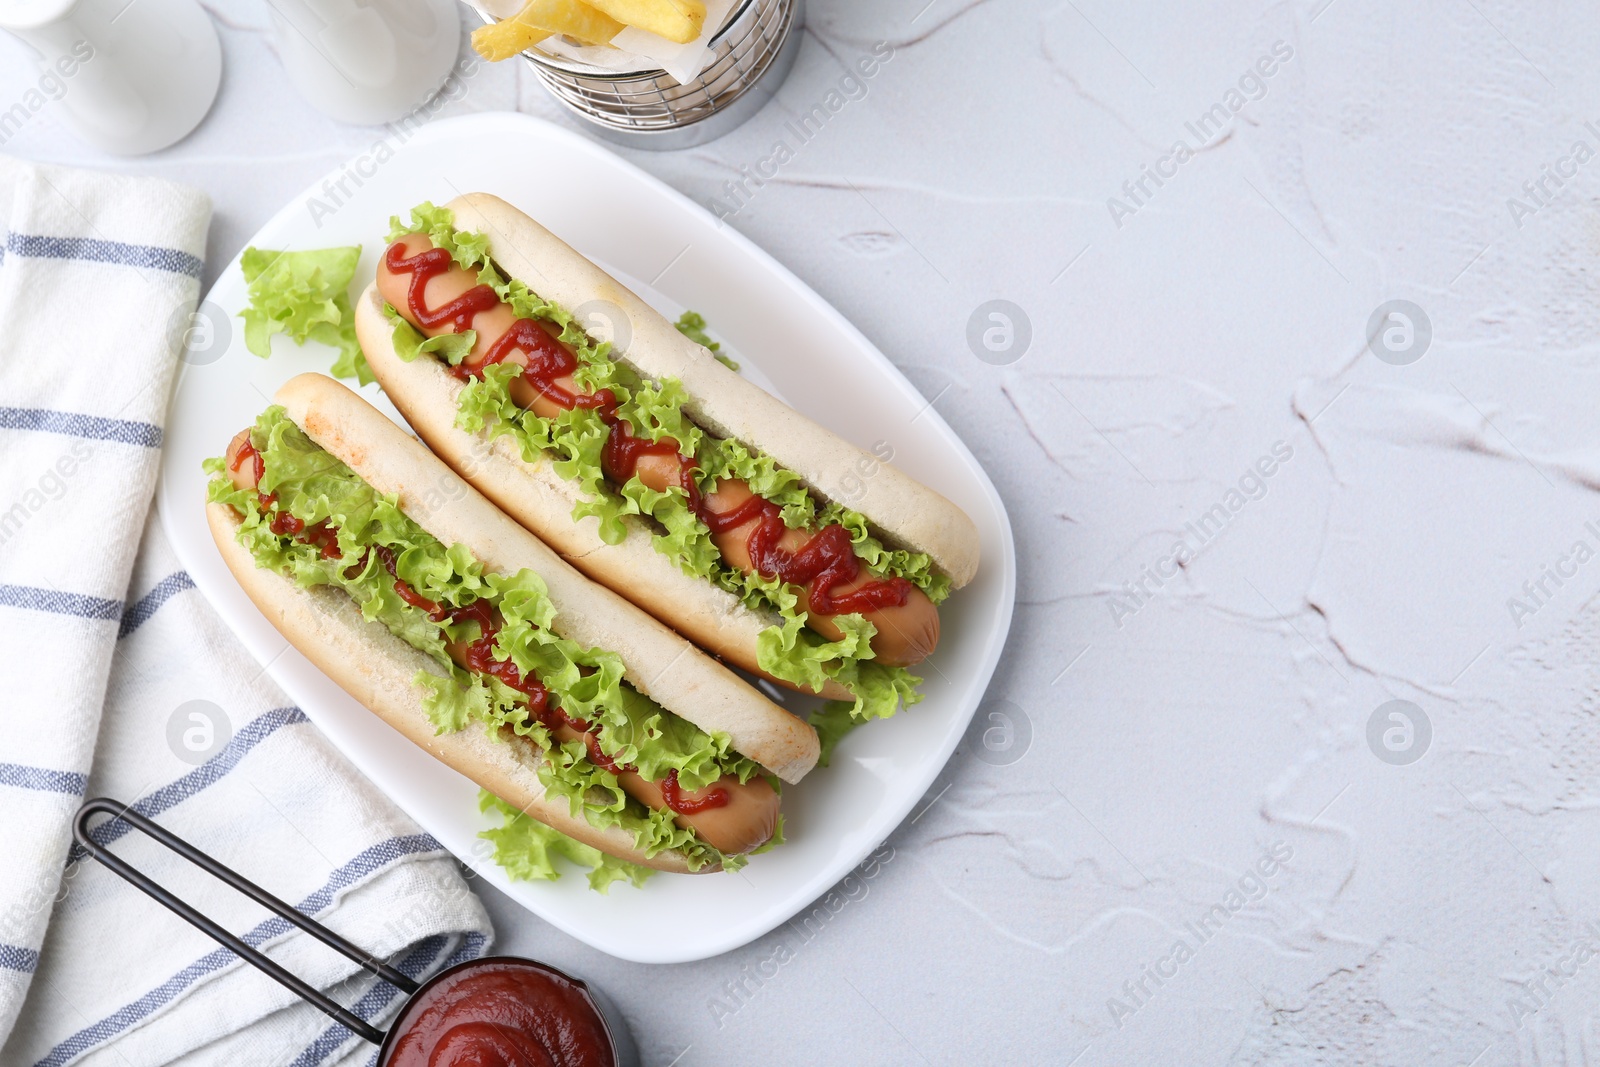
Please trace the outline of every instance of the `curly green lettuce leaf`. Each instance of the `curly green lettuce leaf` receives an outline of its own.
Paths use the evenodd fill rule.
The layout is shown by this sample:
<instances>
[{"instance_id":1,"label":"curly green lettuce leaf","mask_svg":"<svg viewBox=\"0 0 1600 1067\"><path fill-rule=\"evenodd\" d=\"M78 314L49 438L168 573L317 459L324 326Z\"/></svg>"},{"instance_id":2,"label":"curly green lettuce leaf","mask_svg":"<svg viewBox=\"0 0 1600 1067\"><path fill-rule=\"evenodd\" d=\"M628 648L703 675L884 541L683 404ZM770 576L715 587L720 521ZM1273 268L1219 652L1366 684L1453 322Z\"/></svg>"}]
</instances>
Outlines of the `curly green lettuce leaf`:
<instances>
[{"instance_id":1,"label":"curly green lettuce leaf","mask_svg":"<svg viewBox=\"0 0 1600 1067\"><path fill-rule=\"evenodd\" d=\"M250 305L239 314L244 321L247 350L265 359L271 355L271 336L284 332L298 345L313 340L340 350L330 372L337 378L357 378L361 386L375 381L357 340L348 289L359 261L360 246L300 251L277 251L248 247L241 256L241 267L246 282Z\"/></svg>"},{"instance_id":2,"label":"curly green lettuce leaf","mask_svg":"<svg viewBox=\"0 0 1600 1067\"><path fill-rule=\"evenodd\" d=\"M399 315L386 303L383 310L393 324L392 343L396 356L407 364L424 355L436 355L452 366L456 366L469 354L476 343L478 333L474 330L440 334L427 339Z\"/></svg>"},{"instance_id":3,"label":"curly green lettuce leaf","mask_svg":"<svg viewBox=\"0 0 1600 1067\"><path fill-rule=\"evenodd\" d=\"M419 670L413 679L413 684L424 691L423 707L435 729L436 735L452 733L465 729L474 722L488 722L493 714L490 691L486 686L463 686L455 684L451 679L426 670Z\"/></svg>"},{"instance_id":4,"label":"curly green lettuce leaf","mask_svg":"<svg viewBox=\"0 0 1600 1067\"><path fill-rule=\"evenodd\" d=\"M847 701L828 701L810 714L807 721L817 732L820 744L818 764L824 767L829 766L834 751L841 740L864 721L852 715L852 703Z\"/></svg>"},{"instance_id":5,"label":"curly green lettuce leaf","mask_svg":"<svg viewBox=\"0 0 1600 1067\"><path fill-rule=\"evenodd\" d=\"M528 816L487 791L480 790L479 810L500 815L501 825L482 831L479 836L493 844L495 861L517 880L556 880L561 876L555 862L558 857L586 870L590 888L605 894L615 881L626 881L639 888L655 873L653 869L619 859L567 836Z\"/></svg>"},{"instance_id":6,"label":"curly green lettuce leaf","mask_svg":"<svg viewBox=\"0 0 1600 1067\"><path fill-rule=\"evenodd\" d=\"M857 722L893 716L902 705L908 707L921 701L920 678L903 667L888 667L873 661L870 642L877 629L860 615L835 616L832 621L843 633L838 641L829 641L805 626L805 614L787 616L782 625L762 630L757 639L758 666L770 675L816 691L828 678L838 682L851 692L852 700L842 702Z\"/></svg>"},{"instance_id":7,"label":"curly green lettuce leaf","mask_svg":"<svg viewBox=\"0 0 1600 1067\"><path fill-rule=\"evenodd\" d=\"M500 739L506 732L526 738L548 754L538 772L548 791L565 798L595 826L622 826L649 856L668 849L681 850L696 869L712 863L736 869L744 858L724 856L675 823L670 812L650 811L630 801L613 774L591 762L581 743L556 744L546 728L526 712L526 698L494 678L474 674L457 666L446 651L446 641L478 638L476 622L437 621L402 598L373 545L392 551L397 577L448 611L487 600L503 621L495 639L496 658L510 659L524 675L537 675L561 710L592 725L602 751L618 763L632 764L653 781L676 771L685 789L700 789L728 773L745 782L760 768L734 751L726 733L706 733L622 683L623 666L616 654L582 647L551 630L556 611L541 577L526 569L509 576L485 571L465 545L444 546L403 513L393 497L384 496L305 435L278 406L259 417L250 436L264 463L260 491L277 497L275 506L311 527L326 522L337 528L337 553L331 556L298 538L274 533L254 491L235 489L220 458L207 461L209 499L231 505L243 518L237 535L259 565L292 576L302 587L335 586L349 594L367 618L431 656L442 670L418 672L415 681L424 692L423 706L439 733L455 731L477 723Z\"/></svg>"},{"instance_id":8,"label":"curly green lettuce leaf","mask_svg":"<svg viewBox=\"0 0 1600 1067\"><path fill-rule=\"evenodd\" d=\"M769 627L760 634L757 641L758 663L763 670L777 677L816 691L833 675L832 664L857 660L871 655L870 642L877 628L859 615L839 616L834 621L842 632L840 640L828 641L805 626L805 615L790 615L780 627Z\"/></svg>"},{"instance_id":9,"label":"curly green lettuce leaf","mask_svg":"<svg viewBox=\"0 0 1600 1067\"><path fill-rule=\"evenodd\" d=\"M409 223L396 216L390 217L391 228L386 241L391 243L408 234L418 232L426 233L436 246L447 248L458 266L469 267L488 260L488 240L486 235L455 230L453 211L425 201L412 209Z\"/></svg>"},{"instance_id":10,"label":"curly green lettuce leaf","mask_svg":"<svg viewBox=\"0 0 1600 1067\"><path fill-rule=\"evenodd\" d=\"M871 662L870 640L860 639L860 615L834 618L848 632L841 641L827 642L806 631L795 588L727 565L682 488L654 491L636 477L618 488L607 482L600 460L610 428L595 409L573 409L548 420L514 403L508 385L520 372L514 365L492 366L462 389L458 403L457 427L495 437L509 435L529 463L551 454L557 473L578 482L583 495L573 512L574 521L595 517L601 539L614 545L627 536L629 515L649 518L655 547L687 573L712 581L755 609L775 613L782 622L761 634L759 666L776 676L814 689L830 678L852 691L852 713L859 721L893 714L901 701L916 702L919 679L903 668L889 668ZM687 396L678 380L647 381L609 357L610 345L592 339L566 310L541 298L520 281L504 278L489 259L487 236L457 230L449 209L425 203L413 209L409 223L393 217L389 240L419 231L450 252L457 265L474 270L521 317L540 319L562 326L561 339L573 349L579 364L575 377L586 389L610 389L617 401L615 413L635 435L655 441L670 437L697 461L699 489L709 492L722 477L743 479L758 494L778 505L784 522L794 528L838 523L848 530L857 556L875 573L906 578L939 604L950 593L949 577L936 573L928 554L888 548L870 532L865 516L837 502L820 505L796 473L736 441L710 436L685 415ZM677 323L681 332L715 352L719 346L704 331L704 317L689 311ZM413 357L427 341L394 313L396 347Z\"/></svg>"},{"instance_id":11,"label":"curly green lettuce leaf","mask_svg":"<svg viewBox=\"0 0 1600 1067\"><path fill-rule=\"evenodd\" d=\"M593 515L599 520L599 534L607 544L618 544L628 533L622 521L626 515L639 513L637 505L611 492L605 480L601 460L609 429L592 410L574 409L547 420L513 402L508 385L521 371L513 364L487 366L482 377L471 379L462 390L458 402L457 426L470 432L486 432L491 439L509 435L525 461L535 462L551 454L558 474L579 481L585 498L574 511L574 520ZM617 379L604 385L620 396L627 388Z\"/></svg>"},{"instance_id":12,"label":"curly green lettuce leaf","mask_svg":"<svg viewBox=\"0 0 1600 1067\"><path fill-rule=\"evenodd\" d=\"M712 339L706 331L706 322L703 316L691 310L686 310L679 318L675 324L676 329L691 340L703 346L721 363L737 373L740 369L739 364L726 355L720 352L720 344Z\"/></svg>"}]
</instances>

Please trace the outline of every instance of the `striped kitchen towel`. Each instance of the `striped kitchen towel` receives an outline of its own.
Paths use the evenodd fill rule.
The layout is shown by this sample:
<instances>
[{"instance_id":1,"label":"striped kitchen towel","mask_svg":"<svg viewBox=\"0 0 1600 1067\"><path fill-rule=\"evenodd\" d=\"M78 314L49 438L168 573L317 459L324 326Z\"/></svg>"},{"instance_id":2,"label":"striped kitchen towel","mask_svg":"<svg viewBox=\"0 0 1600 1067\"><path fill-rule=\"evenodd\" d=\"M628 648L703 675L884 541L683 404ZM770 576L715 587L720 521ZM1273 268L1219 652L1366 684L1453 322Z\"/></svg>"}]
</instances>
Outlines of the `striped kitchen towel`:
<instances>
[{"instance_id":1,"label":"striped kitchen towel","mask_svg":"<svg viewBox=\"0 0 1600 1067\"><path fill-rule=\"evenodd\" d=\"M354 772L277 689L194 589L149 513L177 349L197 297L210 207L203 195L161 181L40 166L0 157L0 648L9 682L0 724L0 1064L367 1064L374 1050L113 875L72 846L69 823L85 795L115 796L406 972L419 975L484 952L491 933L485 913L448 855ZM397 992L119 822L96 831L118 853L312 983L375 1020L398 1008Z\"/></svg>"}]
</instances>

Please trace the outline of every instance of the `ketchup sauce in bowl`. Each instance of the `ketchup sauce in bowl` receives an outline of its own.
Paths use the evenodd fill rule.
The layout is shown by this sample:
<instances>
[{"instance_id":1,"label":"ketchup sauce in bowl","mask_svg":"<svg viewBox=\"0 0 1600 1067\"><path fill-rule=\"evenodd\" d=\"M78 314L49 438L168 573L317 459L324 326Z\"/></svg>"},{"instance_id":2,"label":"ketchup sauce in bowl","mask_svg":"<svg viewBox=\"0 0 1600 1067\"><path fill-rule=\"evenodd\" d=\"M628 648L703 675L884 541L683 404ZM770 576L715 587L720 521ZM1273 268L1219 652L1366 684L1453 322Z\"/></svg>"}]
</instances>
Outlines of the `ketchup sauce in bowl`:
<instances>
[{"instance_id":1,"label":"ketchup sauce in bowl","mask_svg":"<svg viewBox=\"0 0 1600 1067\"><path fill-rule=\"evenodd\" d=\"M379 1054L379 1067L627 1067L617 1040L601 1006L584 983L546 965L515 957L489 957L460 964L433 977L408 1000L391 1027Z\"/></svg>"}]
</instances>

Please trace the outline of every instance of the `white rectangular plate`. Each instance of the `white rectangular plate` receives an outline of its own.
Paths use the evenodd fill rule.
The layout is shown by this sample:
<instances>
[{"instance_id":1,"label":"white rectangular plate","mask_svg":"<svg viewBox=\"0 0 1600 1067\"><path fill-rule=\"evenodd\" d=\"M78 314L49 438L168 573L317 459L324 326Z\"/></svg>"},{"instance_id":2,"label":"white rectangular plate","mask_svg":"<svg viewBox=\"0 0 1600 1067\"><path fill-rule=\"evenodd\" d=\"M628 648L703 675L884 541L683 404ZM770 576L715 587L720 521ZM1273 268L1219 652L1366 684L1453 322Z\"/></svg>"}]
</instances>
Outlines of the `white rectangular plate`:
<instances>
[{"instance_id":1,"label":"white rectangular plate","mask_svg":"<svg viewBox=\"0 0 1600 1067\"><path fill-rule=\"evenodd\" d=\"M250 242L257 247L295 250L358 244L364 248L355 291L372 279L390 217L426 199L440 204L466 191L490 191L523 209L673 318L686 306L699 310L752 378L800 410L864 447L887 441L896 465L953 499L976 521L984 557L977 579L945 603L939 651L924 667L926 700L908 711L852 733L829 766L783 792L788 844L754 859L740 876L657 876L641 889L623 885L598 895L575 872L554 883L513 882L490 861L477 834L491 822L476 809L476 785L411 745L293 650L230 577L205 527L203 462L260 413L280 384L299 372L329 368L330 349L281 343L269 362L247 353L237 314L248 302L236 259L206 297L218 342L183 365L169 420L158 503L166 530L193 580L284 690L363 773L441 843L535 913L578 939L616 956L639 962L680 962L709 957L744 945L790 918L853 868L903 820L950 756L985 692L1010 626L1016 559L1002 500L971 454L894 366L830 306L763 251L657 180L572 132L523 115L488 114L432 123L379 162L376 151L357 158L280 211ZM364 394L400 421L374 386Z\"/></svg>"}]
</instances>

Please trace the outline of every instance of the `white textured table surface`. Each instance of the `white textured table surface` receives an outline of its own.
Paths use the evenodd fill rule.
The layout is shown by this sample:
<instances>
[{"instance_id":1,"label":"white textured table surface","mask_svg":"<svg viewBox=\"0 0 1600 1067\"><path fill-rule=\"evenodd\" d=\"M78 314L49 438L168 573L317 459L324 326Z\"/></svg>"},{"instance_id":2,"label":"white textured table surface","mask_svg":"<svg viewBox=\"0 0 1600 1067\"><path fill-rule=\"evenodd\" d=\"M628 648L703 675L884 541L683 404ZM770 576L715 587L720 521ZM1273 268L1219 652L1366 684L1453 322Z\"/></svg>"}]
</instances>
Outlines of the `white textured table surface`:
<instances>
[{"instance_id":1,"label":"white textured table surface","mask_svg":"<svg viewBox=\"0 0 1600 1067\"><path fill-rule=\"evenodd\" d=\"M1010 506L1022 562L1017 623L989 698L1014 704L1010 749L960 752L878 865L841 885L826 921L791 925L740 951L692 966L645 968L605 958L493 898L501 945L588 976L622 1003L651 1067L724 1063L1079 1063L1565 1064L1594 1061L1600 932L1600 616L1597 292L1600 19L1574 5L1354 0L1178 5L812 0L808 38L780 100L735 134L696 151L629 157L704 204L786 138L793 154L732 220L856 322L920 386L986 465ZM28 158L133 169L198 185L213 196L212 272L286 199L377 135L325 121L294 95L271 51L262 3L214 6L227 57L222 96L202 128L172 151L120 164L78 147L47 108L3 147ZM522 67L481 68L445 111L558 111ZM967 341L969 317L990 299L1014 301L1032 325L1029 348L1008 366L979 360ZM893 58L804 145L785 128L881 41ZM0 40L0 100L16 100L33 80L20 45ZM1396 298L1422 310L1390 325L1388 362L1368 349L1368 317Z\"/></svg>"}]
</instances>

